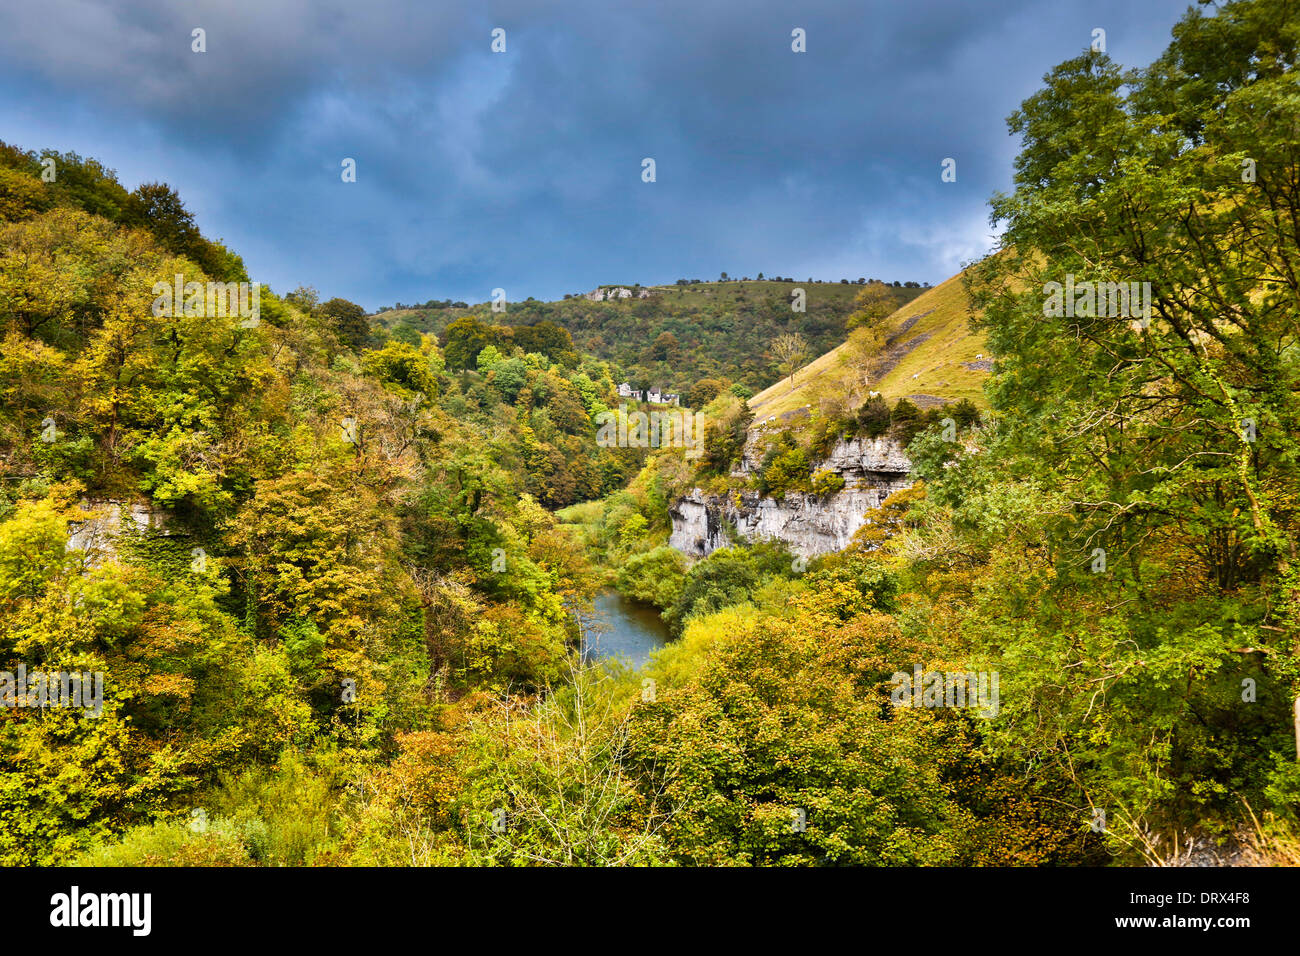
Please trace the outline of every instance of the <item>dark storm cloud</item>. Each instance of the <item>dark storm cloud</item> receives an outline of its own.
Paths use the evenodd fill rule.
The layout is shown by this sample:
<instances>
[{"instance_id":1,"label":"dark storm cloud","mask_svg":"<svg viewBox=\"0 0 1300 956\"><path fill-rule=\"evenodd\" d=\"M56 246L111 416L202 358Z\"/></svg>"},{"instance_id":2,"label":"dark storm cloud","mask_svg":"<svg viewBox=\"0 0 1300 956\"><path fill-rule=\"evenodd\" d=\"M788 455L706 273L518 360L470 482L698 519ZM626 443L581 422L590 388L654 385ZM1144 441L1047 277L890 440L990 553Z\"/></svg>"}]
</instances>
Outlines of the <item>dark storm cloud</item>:
<instances>
[{"instance_id":1,"label":"dark storm cloud","mask_svg":"<svg viewBox=\"0 0 1300 956\"><path fill-rule=\"evenodd\" d=\"M206 230L241 251L255 277L282 289L302 282L368 305L448 296L480 301L499 285L512 297L553 297L604 282L656 282L719 274L941 280L989 247L986 198L1007 185L1013 149L1003 119L1053 65L1087 47L1093 27L1105 28L1111 55L1130 66L1145 63L1163 48L1183 0L1036 3L1029 0L847 4L583 2L558 7L527 3L309 2L85 4L56 0L12 9L0 34L0 137L28 147L54 146L100 157L128 182L163 178L179 188ZM489 31L507 30L507 53L489 52ZM357 160L358 183L340 182L342 158ZM958 182L940 183L940 162L957 159ZM790 52L792 28L806 29L808 53ZM656 159L657 183L641 182L642 158ZM193 28L206 30L207 53L190 52Z\"/></svg>"}]
</instances>

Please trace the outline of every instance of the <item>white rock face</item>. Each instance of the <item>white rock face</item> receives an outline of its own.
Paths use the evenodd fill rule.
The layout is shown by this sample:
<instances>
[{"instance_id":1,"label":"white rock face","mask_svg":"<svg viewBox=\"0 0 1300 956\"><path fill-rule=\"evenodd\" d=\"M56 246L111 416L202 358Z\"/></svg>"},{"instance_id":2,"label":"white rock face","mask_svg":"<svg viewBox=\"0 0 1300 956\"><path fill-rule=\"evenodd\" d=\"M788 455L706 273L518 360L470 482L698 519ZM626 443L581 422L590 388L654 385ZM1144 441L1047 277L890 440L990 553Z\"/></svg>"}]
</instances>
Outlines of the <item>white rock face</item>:
<instances>
[{"instance_id":1,"label":"white rock face","mask_svg":"<svg viewBox=\"0 0 1300 956\"><path fill-rule=\"evenodd\" d=\"M146 504L107 500L82 500L78 506L86 516L85 520L69 522L68 549L86 552L88 564L95 565L116 556L115 539L129 528L137 533L170 534L167 527L171 516L167 511Z\"/></svg>"},{"instance_id":2,"label":"white rock face","mask_svg":"<svg viewBox=\"0 0 1300 956\"><path fill-rule=\"evenodd\" d=\"M905 475L910 474L912 465L901 446L892 439L883 437L874 439L856 438L847 442L841 441L837 443L826 460L816 467L838 471L845 477L848 484L852 484L851 477L869 481L877 474Z\"/></svg>"},{"instance_id":3,"label":"white rock face","mask_svg":"<svg viewBox=\"0 0 1300 956\"><path fill-rule=\"evenodd\" d=\"M723 495L706 495L697 488L670 507L673 529L668 544L689 557L702 557L732 543L730 527L743 540L777 539L786 543L794 553L807 558L844 549L864 522L866 512L879 506L890 493L911 486L911 463L897 442L884 438L838 442L827 459L815 465L813 470L833 470L845 478L845 489L827 497L792 492L781 501L749 491ZM753 467L747 461L745 471Z\"/></svg>"}]
</instances>

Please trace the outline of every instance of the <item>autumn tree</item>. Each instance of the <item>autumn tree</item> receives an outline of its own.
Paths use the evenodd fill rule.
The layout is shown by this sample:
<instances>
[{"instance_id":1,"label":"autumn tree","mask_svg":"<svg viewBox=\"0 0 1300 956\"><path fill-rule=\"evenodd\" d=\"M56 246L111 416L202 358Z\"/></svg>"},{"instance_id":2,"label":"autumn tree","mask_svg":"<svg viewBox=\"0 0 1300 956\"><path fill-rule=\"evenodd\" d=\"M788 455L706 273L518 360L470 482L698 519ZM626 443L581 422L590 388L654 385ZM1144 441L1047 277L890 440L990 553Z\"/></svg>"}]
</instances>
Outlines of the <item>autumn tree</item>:
<instances>
[{"instance_id":1,"label":"autumn tree","mask_svg":"<svg viewBox=\"0 0 1300 956\"><path fill-rule=\"evenodd\" d=\"M855 311L848 320L847 327L851 330L861 327L872 329L878 328L883 319L892 313L897 306L898 301L887 285L878 279L866 283L855 299Z\"/></svg>"},{"instance_id":2,"label":"autumn tree","mask_svg":"<svg viewBox=\"0 0 1300 956\"><path fill-rule=\"evenodd\" d=\"M795 374L808 356L808 350L806 342L802 335L798 333L788 333L776 337L771 343L771 350L777 361L778 367L788 375L792 392Z\"/></svg>"},{"instance_id":3,"label":"autumn tree","mask_svg":"<svg viewBox=\"0 0 1300 956\"><path fill-rule=\"evenodd\" d=\"M871 325L864 325L853 329L840 352L840 362L849 372L849 401L854 404L860 396L867 392L877 376L883 358L881 352L884 345L884 338L879 328Z\"/></svg>"}]
</instances>

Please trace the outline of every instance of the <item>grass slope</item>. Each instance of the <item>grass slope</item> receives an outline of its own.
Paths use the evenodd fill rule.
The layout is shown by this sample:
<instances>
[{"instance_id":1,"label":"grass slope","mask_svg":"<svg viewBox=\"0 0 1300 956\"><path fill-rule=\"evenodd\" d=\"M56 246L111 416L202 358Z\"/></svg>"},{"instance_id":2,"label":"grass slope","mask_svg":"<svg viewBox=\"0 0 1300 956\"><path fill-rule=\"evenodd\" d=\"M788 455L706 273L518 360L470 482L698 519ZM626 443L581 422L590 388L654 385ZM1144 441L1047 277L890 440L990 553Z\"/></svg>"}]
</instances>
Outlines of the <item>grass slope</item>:
<instances>
[{"instance_id":1,"label":"grass slope","mask_svg":"<svg viewBox=\"0 0 1300 956\"><path fill-rule=\"evenodd\" d=\"M893 402L904 396L922 406L937 404L935 400L954 401L966 398L981 406L986 404L982 388L989 358L982 335L971 331L968 321L969 307L962 281L960 273L900 307L883 323L893 345L885 347L892 365L871 387ZM841 344L804 367L795 377L793 392L787 378L775 383L749 400L756 423L800 408L812 402L815 391L848 387L849 372L842 362L844 348Z\"/></svg>"}]
</instances>

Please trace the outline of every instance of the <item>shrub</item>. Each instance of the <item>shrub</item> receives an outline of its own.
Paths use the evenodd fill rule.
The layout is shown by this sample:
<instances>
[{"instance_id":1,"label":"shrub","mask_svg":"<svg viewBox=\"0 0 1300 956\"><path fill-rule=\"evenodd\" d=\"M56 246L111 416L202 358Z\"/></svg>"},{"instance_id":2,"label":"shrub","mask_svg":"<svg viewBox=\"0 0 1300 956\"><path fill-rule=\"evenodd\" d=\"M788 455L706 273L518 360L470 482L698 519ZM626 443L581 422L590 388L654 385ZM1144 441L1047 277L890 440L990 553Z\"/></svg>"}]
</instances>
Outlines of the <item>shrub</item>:
<instances>
[{"instance_id":1,"label":"shrub","mask_svg":"<svg viewBox=\"0 0 1300 956\"><path fill-rule=\"evenodd\" d=\"M782 499L788 492L807 488L810 476L809 451L799 447L789 433L783 433L781 437L766 453L758 476L758 489L763 494Z\"/></svg>"},{"instance_id":2,"label":"shrub","mask_svg":"<svg viewBox=\"0 0 1300 956\"><path fill-rule=\"evenodd\" d=\"M841 440L851 438L857 430L856 421L851 417L845 418L834 415L828 415L819 418L813 427L809 444L810 458L823 459L829 456L837 443Z\"/></svg>"},{"instance_id":3,"label":"shrub","mask_svg":"<svg viewBox=\"0 0 1300 956\"><path fill-rule=\"evenodd\" d=\"M963 399L949 408L950 415L956 423L959 429L966 429L978 423L980 416L979 409L968 399Z\"/></svg>"},{"instance_id":4,"label":"shrub","mask_svg":"<svg viewBox=\"0 0 1300 956\"><path fill-rule=\"evenodd\" d=\"M921 431L924 426L923 415L918 407L903 397L897 402L891 414L890 435L901 444L905 446Z\"/></svg>"},{"instance_id":5,"label":"shrub","mask_svg":"<svg viewBox=\"0 0 1300 956\"><path fill-rule=\"evenodd\" d=\"M845 485L845 480L842 475L835 471L826 469L820 469L813 476L811 485L813 494L820 496L825 496L833 494L843 489Z\"/></svg>"},{"instance_id":6,"label":"shrub","mask_svg":"<svg viewBox=\"0 0 1300 956\"><path fill-rule=\"evenodd\" d=\"M735 547L721 549L694 565L687 573L680 593L664 617L675 635L680 635L687 620L698 615L749 602L755 591L773 578L791 575L792 556L783 543L770 540L747 548Z\"/></svg>"},{"instance_id":7,"label":"shrub","mask_svg":"<svg viewBox=\"0 0 1300 956\"><path fill-rule=\"evenodd\" d=\"M617 577L617 589L628 597L666 609L672 606L680 595L686 571L685 561L682 555L672 547L662 546L630 558L619 571Z\"/></svg>"},{"instance_id":8,"label":"shrub","mask_svg":"<svg viewBox=\"0 0 1300 956\"><path fill-rule=\"evenodd\" d=\"M888 404L882 395L873 395L859 408L857 416L860 432L870 438L877 438L886 434L889 430L891 422L891 414Z\"/></svg>"},{"instance_id":9,"label":"shrub","mask_svg":"<svg viewBox=\"0 0 1300 956\"><path fill-rule=\"evenodd\" d=\"M194 867L203 866L226 867L249 866L253 864L240 828L227 819L219 818L207 822L201 833L188 822L162 822L136 828L126 833L118 843L92 849L77 859L73 865L98 867L183 866Z\"/></svg>"}]
</instances>

